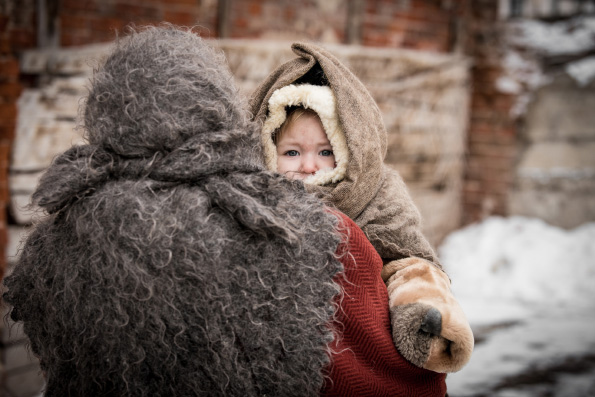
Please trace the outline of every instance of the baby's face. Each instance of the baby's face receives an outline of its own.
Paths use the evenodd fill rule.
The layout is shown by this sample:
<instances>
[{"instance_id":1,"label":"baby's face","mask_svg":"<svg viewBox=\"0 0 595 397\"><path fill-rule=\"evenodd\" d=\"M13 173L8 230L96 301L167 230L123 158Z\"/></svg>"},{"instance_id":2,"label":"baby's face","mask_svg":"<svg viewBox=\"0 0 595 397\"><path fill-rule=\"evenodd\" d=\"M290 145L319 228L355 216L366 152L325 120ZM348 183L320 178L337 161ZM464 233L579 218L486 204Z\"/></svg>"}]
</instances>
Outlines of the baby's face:
<instances>
[{"instance_id":1,"label":"baby's face","mask_svg":"<svg viewBox=\"0 0 595 397\"><path fill-rule=\"evenodd\" d=\"M333 169L336 165L332 147L324 130L320 120L317 116L309 114L304 114L293 122L279 137L277 143L277 166L278 172L284 174L291 179L298 179L302 180L322 169Z\"/></svg>"}]
</instances>

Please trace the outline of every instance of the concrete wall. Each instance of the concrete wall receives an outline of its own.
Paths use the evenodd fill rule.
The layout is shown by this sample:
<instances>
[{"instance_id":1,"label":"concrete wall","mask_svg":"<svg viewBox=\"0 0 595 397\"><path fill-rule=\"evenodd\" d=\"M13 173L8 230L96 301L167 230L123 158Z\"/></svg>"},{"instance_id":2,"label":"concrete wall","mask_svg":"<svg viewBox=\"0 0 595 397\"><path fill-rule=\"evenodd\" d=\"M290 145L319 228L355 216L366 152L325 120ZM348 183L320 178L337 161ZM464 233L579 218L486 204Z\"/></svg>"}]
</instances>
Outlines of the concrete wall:
<instances>
[{"instance_id":1,"label":"concrete wall","mask_svg":"<svg viewBox=\"0 0 595 397\"><path fill-rule=\"evenodd\" d=\"M527 113L523 135L525 143L522 147L515 175L515 184L511 192L509 202L511 214L541 218L554 225L566 228L573 228L589 221L595 221L595 81L584 87L579 86L576 81L565 75L560 75L551 83L537 91Z\"/></svg>"}]
</instances>

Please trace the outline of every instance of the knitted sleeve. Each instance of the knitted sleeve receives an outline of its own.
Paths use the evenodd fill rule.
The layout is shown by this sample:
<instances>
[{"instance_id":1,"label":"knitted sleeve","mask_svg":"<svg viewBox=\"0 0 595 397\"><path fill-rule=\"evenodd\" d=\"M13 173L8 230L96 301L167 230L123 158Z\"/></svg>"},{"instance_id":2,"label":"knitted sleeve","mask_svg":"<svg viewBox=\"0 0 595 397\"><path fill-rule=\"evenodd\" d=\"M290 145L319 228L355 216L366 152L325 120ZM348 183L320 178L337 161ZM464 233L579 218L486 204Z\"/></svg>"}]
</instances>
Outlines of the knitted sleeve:
<instances>
[{"instance_id":1,"label":"knitted sleeve","mask_svg":"<svg viewBox=\"0 0 595 397\"><path fill-rule=\"evenodd\" d=\"M400 355L393 344L389 319L387 290L380 276L382 260L359 227L345 215L340 214L340 227L347 238L340 248L340 257L345 269L344 273L337 276L336 280L342 287L344 291L342 299L338 300L338 311L334 326L339 335L331 346L332 352L327 382L321 394L325 396L444 396L446 392L445 375L422 369L411 364Z\"/></svg>"}]
</instances>

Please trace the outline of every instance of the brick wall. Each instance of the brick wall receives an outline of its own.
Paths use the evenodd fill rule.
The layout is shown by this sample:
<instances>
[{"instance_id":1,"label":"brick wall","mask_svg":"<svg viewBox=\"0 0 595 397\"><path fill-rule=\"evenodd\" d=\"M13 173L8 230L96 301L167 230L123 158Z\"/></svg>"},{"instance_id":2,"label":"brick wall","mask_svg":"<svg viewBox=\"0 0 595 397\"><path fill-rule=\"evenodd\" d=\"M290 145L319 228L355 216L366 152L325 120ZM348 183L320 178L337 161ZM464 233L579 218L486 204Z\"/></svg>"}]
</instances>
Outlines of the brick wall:
<instances>
[{"instance_id":1,"label":"brick wall","mask_svg":"<svg viewBox=\"0 0 595 397\"><path fill-rule=\"evenodd\" d=\"M226 21L228 33L225 35L231 38L261 38L295 40L302 39L338 43L344 42L347 22L348 1L327 0L326 2L311 0L297 2L293 0L246 0L244 1L229 1L229 7Z\"/></svg>"},{"instance_id":2,"label":"brick wall","mask_svg":"<svg viewBox=\"0 0 595 397\"><path fill-rule=\"evenodd\" d=\"M279 39L305 39L331 43L353 43L369 46L426 50L445 53L463 50L474 59L472 108L468 140L466 181L464 187L464 223L475 221L486 215L506 213L505 197L509 188L517 138L515 125L507 115L513 99L495 91L495 82L500 73L497 58L497 0L460 1L444 0L309 0L297 3L291 0L71 0L40 2L36 0L5 0L1 6L0 33L1 37L2 87L0 94L0 111L8 115L0 120L0 165L0 223L5 221L7 199L6 172L14 127L15 98L27 81L18 78L18 51L38 46L36 27L40 23L36 10L39 4L46 4L43 12L46 17L39 45L55 45L67 47L110 41L129 23L142 24L165 21L182 25L198 25L204 37L215 37ZM5 240L5 227L0 229L0 248ZM46 38L53 33L54 41Z\"/></svg>"},{"instance_id":3,"label":"brick wall","mask_svg":"<svg viewBox=\"0 0 595 397\"><path fill-rule=\"evenodd\" d=\"M443 52L450 52L455 32L452 29L456 15L464 1L459 2L459 7L444 1L398 1L374 0L365 2L363 18L362 41L363 45L407 48Z\"/></svg>"},{"instance_id":4,"label":"brick wall","mask_svg":"<svg viewBox=\"0 0 595 397\"><path fill-rule=\"evenodd\" d=\"M182 25L198 25L203 28L201 34L208 37L293 39L300 38L326 42L349 43L348 33L350 29L357 29L357 42L367 46L397 47L446 52L451 51L457 39L458 28L462 13L469 8L467 0L348 0L306 0L298 2L291 0L156 0L149 1L130 0L61 0L58 11L59 42L62 47L109 41L113 39L116 30L120 30L129 23L144 24L165 21Z\"/></svg>"},{"instance_id":5,"label":"brick wall","mask_svg":"<svg viewBox=\"0 0 595 397\"><path fill-rule=\"evenodd\" d=\"M217 13L217 1L185 0L150 1L120 0L61 0L58 12L60 45L65 47L112 41L117 31L122 32L126 25L133 23L137 25L154 24L164 21L183 26L199 26L201 34L205 37L218 37L216 21Z\"/></svg>"},{"instance_id":6,"label":"brick wall","mask_svg":"<svg viewBox=\"0 0 595 397\"><path fill-rule=\"evenodd\" d=\"M14 1L7 0L0 3L0 280L4 273L6 265L6 248L8 239L7 226L7 207L10 199L8 189L8 172L11 149L15 131L17 112L17 100L22 90L23 85L19 78L19 61L17 55L18 51L35 46L36 42L35 20L36 16L32 0Z\"/></svg>"},{"instance_id":7,"label":"brick wall","mask_svg":"<svg viewBox=\"0 0 595 397\"><path fill-rule=\"evenodd\" d=\"M228 1L229 7L226 19L228 26L227 36L233 38L252 38L305 39L336 43L355 43L367 46L418 49L449 53L457 42L458 22L467 5L467 0L454 1L434 0L359 0L341 1L337 0L317 1L313 0L296 2L292 0L249 0L235 1ZM349 33L350 29L356 32L356 37L351 40Z\"/></svg>"},{"instance_id":8,"label":"brick wall","mask_svg":"<svg viewBox=\"0 0 595 397\"><path fill-rule=\"evenodd\" d=\"M503 94L496 89L496 81L503 73L501 62L502 49L501 40L502 36L498 20L497 2L490 0L480 0L475 2L470 12L465 50L473 59L472 77L473 85L468 134L466 171L463 198L464 212L462 222L467 223L477 221L489 215L507 215L507 201L508 193L513 183L514 169L517 157L518 141L518 126L511 116L511 110L516 98L512 95Z\"/></svg>"}]
</instances>

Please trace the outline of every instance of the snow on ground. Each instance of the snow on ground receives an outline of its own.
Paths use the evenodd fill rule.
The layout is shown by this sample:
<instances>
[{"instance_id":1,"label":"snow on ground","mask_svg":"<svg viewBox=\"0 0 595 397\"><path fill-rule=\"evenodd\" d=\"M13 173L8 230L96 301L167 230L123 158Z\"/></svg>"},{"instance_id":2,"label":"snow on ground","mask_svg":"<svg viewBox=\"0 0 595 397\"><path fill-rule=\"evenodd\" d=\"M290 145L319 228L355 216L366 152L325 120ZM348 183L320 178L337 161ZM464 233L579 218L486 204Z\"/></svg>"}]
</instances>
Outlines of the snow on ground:
<instances>
[{"instance_id":1,"label":"snow on ground","mask_svg":"<svg viewBox=\"0 0 595 397\"><path fill-rule=\"evenodd\" d=\"M445 268L452 280L452 290L464 309L472 326L477 342L471 361L460 372L447 376L448 391L452 397L485 395L496 396L526 396L547 395L556 396L595 395L595 370L585 374L560 376L554 384L546 385L549 394L538 394L535 388L508 390L495 388L504 381L527 371L535 371L554 366L566 360L595 353L595 223L589 223L570 231L551 226L540 220L520 217L501 218L491 217L479 224L475 224L450 234L438 250Z\"/></svg>"}]
</instances>

